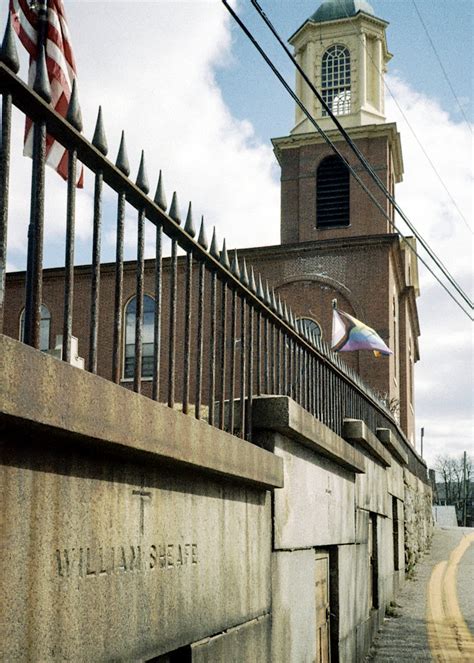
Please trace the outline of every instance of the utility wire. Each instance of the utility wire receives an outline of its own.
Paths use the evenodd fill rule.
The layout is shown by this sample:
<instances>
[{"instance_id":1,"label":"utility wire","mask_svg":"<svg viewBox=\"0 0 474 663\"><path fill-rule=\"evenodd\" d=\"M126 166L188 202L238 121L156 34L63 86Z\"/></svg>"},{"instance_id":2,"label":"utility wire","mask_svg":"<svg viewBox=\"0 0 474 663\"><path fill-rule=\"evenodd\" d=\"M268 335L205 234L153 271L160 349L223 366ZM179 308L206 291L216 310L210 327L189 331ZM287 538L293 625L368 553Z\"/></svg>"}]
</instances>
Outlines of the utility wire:
<instances>
[{"instance_id":1,"label":"utility wire","mask_svg":"<svg viewBox=\"0 0 474 663\"><path fill-rule=\"evenodd\" d=\"M358 159L363 167L369 174L377 186L392 205L428 254L458 293L471 309L474 309L474 304L470 298L450 273L446 266L442 262L410 221L373 169L371 165L365 158L325 101L294 57L257 1L258 0L251 0L251 2L282 47L285 52L291 61L322 105L351 149ZM305 108L304 112L311 120L314 125L315 121L309 113L309 111ZM390 224L393 224L385 212L383 212Z\"/></svg>"},{"instance_id":2,"label":"utility wire","mask_svg":"<svg viewBox=\"0 0 474 663\"><path fill-rule=\"evenodd\" d=\"M446 71L443 65L433 41L416 3L415 0L412 0L414 7L426 34L435 55L437 59L444 76L453 95L457 103L461 113L469 130L473 133L471 124L466 116L463 108L454 90L450 80Z\"/></svg>"},{"instance_id":3,"label":"utility wire","mask_svg":"<svg viewBox=\"0 0 474 663\"><path fill-rule=\"evenodd\" d=\"M448 288L440 279L423 258L413 247L394 224L387 213L371 191L366 186L352 166L348 162L335 145L317 123L278 70L260 45L245 25L230 6L226 0L221 0L223 4L239 26L246 35L268 65L283 86L310 121L321 136L336 154L341 158L348 168L354 178L367 194L373 203L379 210L387 220L389 224L397 233L410 250L417 256L420 261L434 277L451 298L468 317L472 320L471 313L467 310L463 306Z\"/></svg>"},{"instance_id":4,"label":"utility wire","mask_svg":"<svg viewBox=\"0 0 474 663\"><path fill-rule=\"evenodd\" d=\"M362 36L356 31L351 34L359 38L364 47L365 52L372 62L372 63L397 107L415 139L437 177L460 216L470 233L474 235L474 232L468 222L445 183L409 121L404 111L400 105L395 95L389 86L367 47L363 42ZM351 17L347 12L347 10L340 0L336 0L350 21L354 23L354 17Z\"/></svg>"}]
</instances>

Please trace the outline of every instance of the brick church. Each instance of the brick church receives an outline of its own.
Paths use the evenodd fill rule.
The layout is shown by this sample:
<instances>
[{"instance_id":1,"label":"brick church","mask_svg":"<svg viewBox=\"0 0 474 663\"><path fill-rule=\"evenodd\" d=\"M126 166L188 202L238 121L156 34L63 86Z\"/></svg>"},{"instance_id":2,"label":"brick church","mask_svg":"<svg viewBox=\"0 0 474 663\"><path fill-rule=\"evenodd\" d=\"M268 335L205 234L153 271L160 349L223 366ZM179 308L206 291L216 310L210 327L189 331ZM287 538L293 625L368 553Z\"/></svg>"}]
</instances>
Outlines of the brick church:
<instances>
[{"instance_id":1,"label":"brick church","mask_svg":"<svg viewBox=\"0 0 474 663\"><path fill-rule=\"evenodd\" d=\"M337 299L338 307L374 328L394 353L389 357L375 358L371 352L348 352L342 357L392 409L408 439L414 444L414 403L413 380L414 363L419 359L418 338L420 334L416 301L419 291L416 257L392 230L389 223L351 176L345 163L329 148L298 107L294 126L288 136L273 139L274 151L281 168L281 245L242 249L239 254L258 270L301 318L327 342L331 340L332 300ZM389 191L393 193L404 175L400 139L396 125L385 120L383 75L390 57L386 41L387 22L375 16L366 0L326 0L290 38L298 62ZM41 349L54 352L56 336L62 333L63 292L63 268L44 270L41 333ZM393 219L393 210L361 167L334 125L298 73L295 90L319 124L385 207L389 217ZM110 378L113 308L114 264L103 264L101 271L101 299L98 374ZM78 339L77 356L87 361L91 266L78 266L75 271L74 336ZM135 275L134 262L129 262L124 269L122 383L129 386L133 373L133 344ZM22 332L25 273L9 273L7 280L8 311L5 322L5 334L18 338ZM153 284L153 261L146 261L142 372L145 394L149 377L147 361L152 351ZM184 262L180 262L179 288L183 280Z\"/></svg>"}]
</instances>

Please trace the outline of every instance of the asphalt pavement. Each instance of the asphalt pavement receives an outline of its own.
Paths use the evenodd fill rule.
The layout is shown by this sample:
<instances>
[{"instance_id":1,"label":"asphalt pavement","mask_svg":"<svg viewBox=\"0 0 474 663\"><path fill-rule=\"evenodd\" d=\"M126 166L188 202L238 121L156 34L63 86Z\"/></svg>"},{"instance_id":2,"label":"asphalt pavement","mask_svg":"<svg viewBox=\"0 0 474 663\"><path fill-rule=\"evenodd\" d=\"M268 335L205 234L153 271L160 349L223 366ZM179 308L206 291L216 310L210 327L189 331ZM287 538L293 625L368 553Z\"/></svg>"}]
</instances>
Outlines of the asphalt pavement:
<instances>
[{"instance_id":1,"label":"asphalt pavement","mask_svg":"<svg viewBox=\"0 0 474 663\"><path fill-rule=\"evenodd\" d=\"M474 663L474 528L435 528L431 550L417 564L414 580L407 580L390 611L397 615L386 617L383 627L376 638L367 661L374 663L401 663L406 661L412 663L431 661L438 663L459 662Z\"/></svg>"}]
</instances>

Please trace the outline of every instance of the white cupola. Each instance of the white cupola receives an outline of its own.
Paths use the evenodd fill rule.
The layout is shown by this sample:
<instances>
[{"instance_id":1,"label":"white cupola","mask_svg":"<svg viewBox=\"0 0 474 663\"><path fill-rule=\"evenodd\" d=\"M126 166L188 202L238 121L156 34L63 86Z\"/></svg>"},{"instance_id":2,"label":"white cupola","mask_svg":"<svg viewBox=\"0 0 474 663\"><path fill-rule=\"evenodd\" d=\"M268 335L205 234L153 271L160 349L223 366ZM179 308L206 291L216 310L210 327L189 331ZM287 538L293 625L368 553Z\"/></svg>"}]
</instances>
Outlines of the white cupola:
<instances>
[{"instance_id":1,"label":"white cupola","mask_svg":"<svg viewBox=\"0 0 474 663\"><path fill-rule=\"evenodd\" d=\"M364 0L326 0L289 40L294 48L298 62L343 126L347 128L384 123L384 78L387 63L392 58L387 48L385 31L388 23L374 16L372 7ZM335 128L333 122L298 72L296 78L296 93L324 130ZM314 132L314 128L298 106L292 134Z\"/></svg>"}]
</instances>

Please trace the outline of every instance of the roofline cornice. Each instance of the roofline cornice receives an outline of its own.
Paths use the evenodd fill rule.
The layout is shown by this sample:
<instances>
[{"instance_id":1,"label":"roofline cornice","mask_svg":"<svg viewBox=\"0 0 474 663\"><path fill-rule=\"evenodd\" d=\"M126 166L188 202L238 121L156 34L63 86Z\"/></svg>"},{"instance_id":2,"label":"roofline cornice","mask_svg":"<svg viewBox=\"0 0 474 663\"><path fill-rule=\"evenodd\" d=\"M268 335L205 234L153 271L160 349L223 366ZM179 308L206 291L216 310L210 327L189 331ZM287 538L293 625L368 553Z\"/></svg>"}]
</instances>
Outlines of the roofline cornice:
<instances>
[{"instance_id":1,"label":"roofline cornice","mask_svg":"<svg viewBox=\"0 0 474 663\"><path fill-rule=\"evenodd\" d=\"M360 18L363 18L384 28L388 27L389 23L383 19L367 13L360 9L357 13L351 16L335 19L324 21L315 21L309 18L288 38L288 41L292 46L295 39L305 27L309 25L316 27L324 25L336 25L345 22L356 20Z\"/></svg>"}]
</instances>

